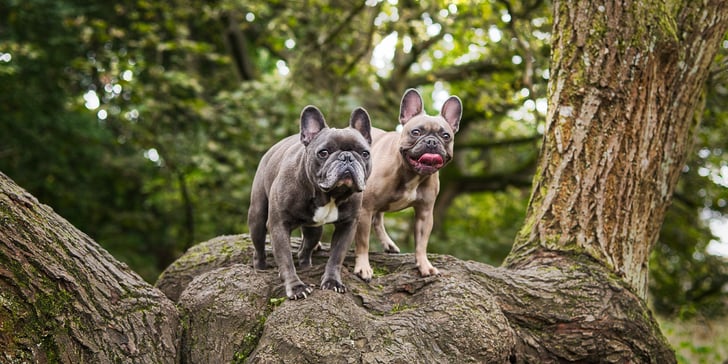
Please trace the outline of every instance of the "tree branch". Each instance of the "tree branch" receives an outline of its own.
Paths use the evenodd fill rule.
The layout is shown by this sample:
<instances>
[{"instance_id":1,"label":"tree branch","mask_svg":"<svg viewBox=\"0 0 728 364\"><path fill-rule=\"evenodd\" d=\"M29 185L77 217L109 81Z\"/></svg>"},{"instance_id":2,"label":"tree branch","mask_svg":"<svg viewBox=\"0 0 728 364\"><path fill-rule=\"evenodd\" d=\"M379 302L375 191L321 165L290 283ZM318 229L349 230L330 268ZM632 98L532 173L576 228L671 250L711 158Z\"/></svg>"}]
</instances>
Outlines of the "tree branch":
<instances>
[{"instance_id":1,"label":"tree branch","mask_svg":"<svg viewBox=\"0 0 728 364\"><path fill-rule=\"evenodd\" d=\"M448 81L467 79L466 75L476 75L479 77L498 72L512 72L515 70L513 66L505 65L488 60L476 61L454 66L449 68L444 68L421 74L411 76L407 78L407 84L414 85L430 84L437 80Z\"/></svg>"},{"instance_id":2,"label":"tree branch","mask_svg":"<svg viewBox=\"0 0 728 364\"><path fill-rule=\"evenodd\" d=\"M256 78L253 65L248 50L247 41L236 20L228 11L222 14L222 21L226 23L226 28L224 36L235 64L236 69L241 80L244 81L250 81Z\"/></svg>"},{"instance_id":3,"label":"tree branch","mask_svg":"<svg viewBox=\"0 0 728 364\"><path fill-rule=\"evenodd\" d=\"M336 38L346 27L351 25L352 19L362 11L366 7L366 3L362 1L357 7L351 9L351 11L347 14L346 18L342 20L339 24L328 33L320 45L322 47L328 44Z\"/></svg>"},{"instance_id":4,"label":"tree branch","mask_svg":"<svg viewBox=\"0 0 728 364\"><path fill-rule=\"evenodd\" d=\"M543 137L542 135L534 135L534 136L519 138L501 140L490 142L467 142L459 143L455 144L455 150L464 149L481 149L485 150L499 147L512 146L516 145L525 144L535 143L541 141Z\"/></svg>"}]
</instances>

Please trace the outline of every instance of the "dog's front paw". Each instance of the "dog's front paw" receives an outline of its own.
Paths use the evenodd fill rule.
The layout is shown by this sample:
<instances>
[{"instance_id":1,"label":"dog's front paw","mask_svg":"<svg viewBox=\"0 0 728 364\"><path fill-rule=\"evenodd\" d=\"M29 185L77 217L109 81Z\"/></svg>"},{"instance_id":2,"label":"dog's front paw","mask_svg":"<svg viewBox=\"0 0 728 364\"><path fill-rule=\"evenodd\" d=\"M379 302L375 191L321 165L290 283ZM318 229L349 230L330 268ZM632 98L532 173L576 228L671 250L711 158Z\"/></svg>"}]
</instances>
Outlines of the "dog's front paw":
<instances>
[{"instance_id":1,"label":"dog's front paw","mask_svg":"<svg viewBox=\"0 0 728 364\"><path fill-rule=\"evenodd\" d=\"M396 254L400 253L400 250L397 245L392 242L388 242L390 243L383 243L383 251L386 253L392 254Z\"/></svg>"},{"instance_id":2,"label":"dog's front paw","mask_svg":"<svg viewBox=\"0 0 728 364\"><path fill-rule=\"evenodd\" d=\"M268 267L266 262L265 259L261 260L254 259L253 266L254 269L259 270L266 270Z\"/></svg>"},{"instance_id":3,"label":"dog's front paw","mask_svg":"<svg viewBox=\"0 0 728 364\"><path fill-rule=\"evenodd\" d=\"M363 262L357 257L354 270L354 273L366 282L370 282L372 278L373 274L373 270L368 262Z\"/></svg>"},{"instance_id":4,"label":"dog's front paw","mask_svg":"<svg viewBox=\"0 0 728 364\"><path fill-rule=\"evenodd\" d=\"M425 277L430 276L439 276L440 274L439 270L433 266L428 262L426 264L421 265L420 264L419 269L421 276Z\"/></svg>"},{"instance_id":5,"label":"dog's front paw","mask_svg":"<svg viewBox=\"0 0 728 364\"><path fill-rule=\"evenodd\" d=\"M286 293L289 299L293 300L304 299L312 293L313 289L311 286L301 283L286 288Z\"/></svg>"},{"instance_id":6,"label":"dog's front paw","mask_svg":"<svg viewBox=\"0 0 728 364\"><path fill-rule=\"evenodd\" d=\"M299 269L304 269L309 268L312 266L312 262L310 257L306 258L299 258Z\"/></svg>"},{"instance_id":7,"label":"dog's front paw","mask_svg":"<svg viewBox=\"0 0 728 364\"><path fill-rule=\"evenodd\" d=\"M332 290L339 293L345 293L347 290L346 286L341 282L332 278L327 278L322 283L320 288L324 289Z\"/></svg>"}]
</instances>

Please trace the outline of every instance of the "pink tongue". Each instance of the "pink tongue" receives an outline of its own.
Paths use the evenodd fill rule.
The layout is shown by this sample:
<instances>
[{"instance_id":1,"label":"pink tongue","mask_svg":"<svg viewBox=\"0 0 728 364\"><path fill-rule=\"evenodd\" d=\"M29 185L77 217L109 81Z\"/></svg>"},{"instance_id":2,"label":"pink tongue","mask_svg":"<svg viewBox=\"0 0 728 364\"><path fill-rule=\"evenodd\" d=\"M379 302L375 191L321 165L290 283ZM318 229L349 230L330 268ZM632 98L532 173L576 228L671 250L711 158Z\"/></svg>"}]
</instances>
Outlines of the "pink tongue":
<instances>
[{"instance_id":1,"label":"pink tongue","mask_svg":"<svg viewBox=\"0 0 728 364\"><path fill-rule=\"evenodd\" d=\"M436 154L426 153L421 156L418 161L419 162L426 165L440 165L444 162L443 161L442 157L438 154Z\"/></svg>"}]
</instances>

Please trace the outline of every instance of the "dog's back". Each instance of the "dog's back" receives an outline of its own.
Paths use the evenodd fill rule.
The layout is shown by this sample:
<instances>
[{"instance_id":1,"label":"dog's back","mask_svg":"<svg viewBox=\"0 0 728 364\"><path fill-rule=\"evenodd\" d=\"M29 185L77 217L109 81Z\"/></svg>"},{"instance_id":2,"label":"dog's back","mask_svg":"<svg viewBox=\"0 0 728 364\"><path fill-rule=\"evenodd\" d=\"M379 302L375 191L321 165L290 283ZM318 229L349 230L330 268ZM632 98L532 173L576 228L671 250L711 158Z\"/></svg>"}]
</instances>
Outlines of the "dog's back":
<instances>
[{"instance_id":1,"label":"dog's back","mask_svg":"<svg viewBox=\"0 0 728 364\"><path fill-rule=\"evenodd\" d=\"M269 195L271 186L282 170L285 171L283 164L296 162L304 147L299 140L300 136L296 134L283 139L270 148L261 159L252 183L250 204L248 212L248 226L252 242L264 242L267 231L266 224L267 224L269 208ZM265 269L265 266L259 266L258 269Z\"/></svg>"}]
</instances>

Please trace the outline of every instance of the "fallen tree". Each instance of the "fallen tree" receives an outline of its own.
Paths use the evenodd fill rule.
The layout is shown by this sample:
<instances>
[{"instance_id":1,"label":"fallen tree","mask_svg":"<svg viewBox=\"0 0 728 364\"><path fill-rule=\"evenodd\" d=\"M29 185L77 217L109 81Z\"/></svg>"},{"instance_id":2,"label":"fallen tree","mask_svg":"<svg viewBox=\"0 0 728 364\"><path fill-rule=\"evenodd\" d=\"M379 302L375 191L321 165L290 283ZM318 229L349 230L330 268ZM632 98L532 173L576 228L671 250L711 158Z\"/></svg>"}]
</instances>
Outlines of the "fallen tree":
<instances>
[{"instance_id":1,"label":"fallen tree","mask_svg":"<svg viewBox=\"0 0 728 364\"><path fill-rule=\"evenodd\" d=\"M345 295L319 289L304 301L286 301L276 270L256 271L251 268L252 247L246 235L224 236L196 245L163 273L154 289L86 236L0 173L0 336L1 358L10 362L59 362L212 363L248 360L252 362L357 362L374 363L435 362L507 362L586 361L623 362L626 357L638 362L674 362L674 356L644 303L620 279L586 256L543 253L519 269L499 268L436 254L430 260L444 271L440 277L419 278L412 255L372 254L376 275L368 284L353 276L353 255L347 257L344 279L351 291ZM299 272L305 282L318 282L328 251L316 252L313 268Z\"/></svg>"}]
</instances>

